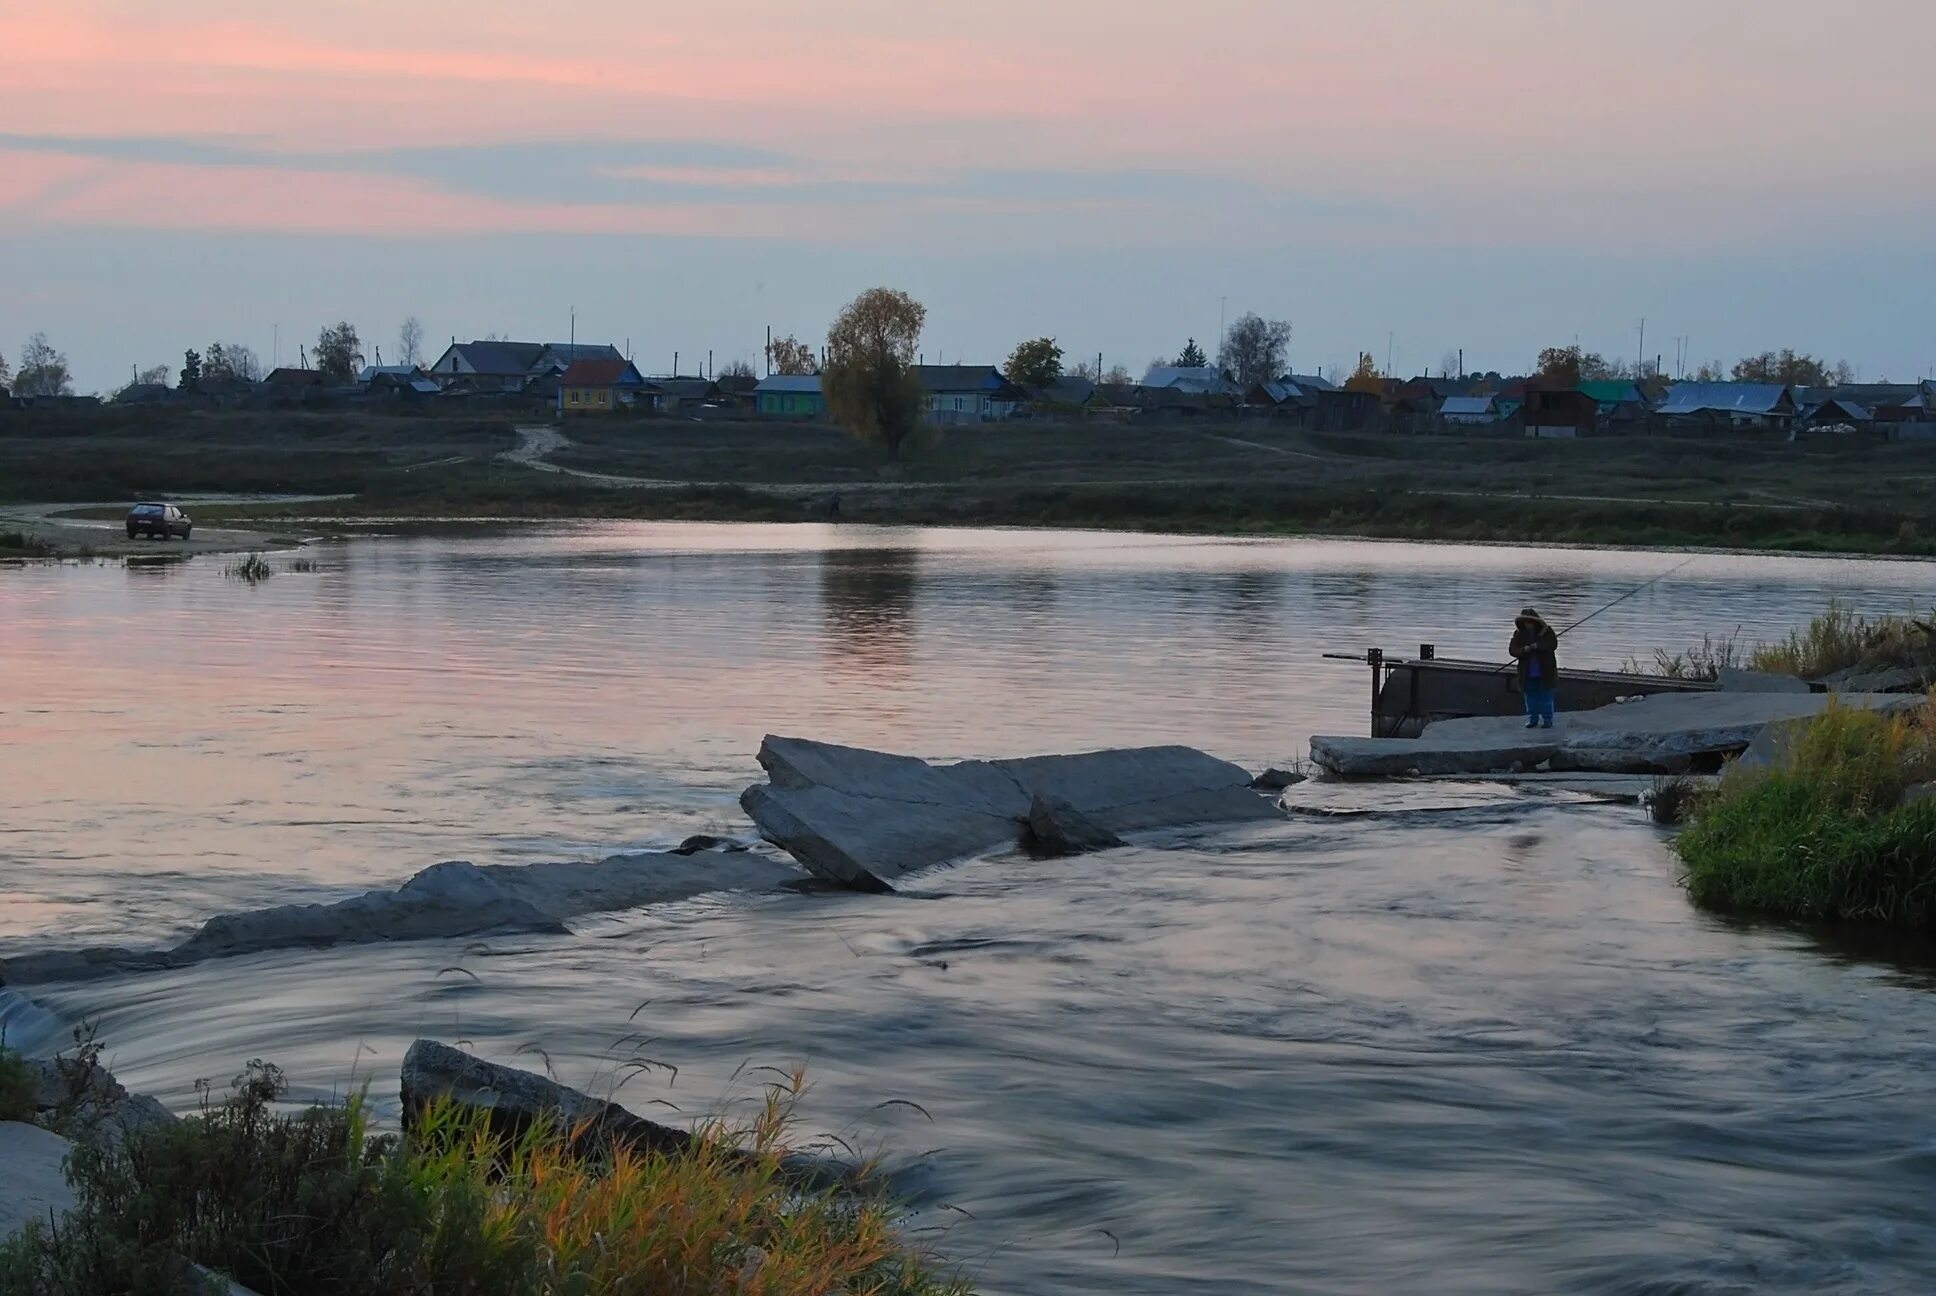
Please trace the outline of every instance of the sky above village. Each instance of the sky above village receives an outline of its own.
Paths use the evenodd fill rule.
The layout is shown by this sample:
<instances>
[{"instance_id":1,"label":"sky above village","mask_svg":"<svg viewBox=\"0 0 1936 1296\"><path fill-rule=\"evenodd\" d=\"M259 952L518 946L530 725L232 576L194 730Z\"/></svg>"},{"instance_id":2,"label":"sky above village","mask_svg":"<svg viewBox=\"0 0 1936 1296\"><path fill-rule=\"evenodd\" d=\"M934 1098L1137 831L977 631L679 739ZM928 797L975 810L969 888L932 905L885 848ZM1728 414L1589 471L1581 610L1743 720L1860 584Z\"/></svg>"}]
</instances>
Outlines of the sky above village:
<instances>
[{"instance_id":1,"label":"sky above village","mask_svg":"<svg viewBox=\"0 0 1936 1296\"><path fill-rule=\"evenodd\" d=\"M435 352L452 336L565 337L629 344L647 372L757 356L768 326L818 341L843 301L877 283L907 289L928 305L927 360L999 362L1020 338L1053 334L1070 354L1141 368L1247 310L1293 322L1292 367L1348 366L1361 349L1404 374L1434 371L1463 347L1468 369L1524 370L1541 346L1575 341L1611 356L1657 355L1697 363L1786 346L1852 362L1866 379L1923 377L1936 367L1935 7L1926 0L1627 0L1207 0L1183 6L1128 0L721 0L708 4L623 0L383 0L16 0L0 6L0 357L38 329L69 355L84 392L220 337L289 363L324 323L347 318L392 359L400 320L419 316Z\"/></svg>"}]
</instances>

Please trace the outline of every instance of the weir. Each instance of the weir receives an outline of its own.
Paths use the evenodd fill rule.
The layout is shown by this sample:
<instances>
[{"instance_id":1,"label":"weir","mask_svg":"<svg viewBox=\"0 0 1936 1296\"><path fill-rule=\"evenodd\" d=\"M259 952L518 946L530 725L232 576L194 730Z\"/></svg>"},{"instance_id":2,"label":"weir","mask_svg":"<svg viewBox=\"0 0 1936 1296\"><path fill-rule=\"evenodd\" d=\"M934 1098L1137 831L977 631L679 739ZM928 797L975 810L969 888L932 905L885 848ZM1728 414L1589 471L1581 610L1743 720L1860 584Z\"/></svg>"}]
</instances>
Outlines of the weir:
<instances>
[{"instance_id":1,"label":"weir","mask_svg":"<svg viewBox=\"0 0 1936 1296\"><path fill-rule=\"evenodd\" d=\"M1509 664L1440 658L1433 644L1421 644L1416 657L1391 656L1380 648L1369 648L1362 654L1324 653L1326 659L1367 663L1371 673L1370 737L1376 738L1416 738L1427 724L1449 719L1519 715L1524 708L1516 672ZM1559 711L1574 712L1596 709L1624 699L1664 693L1714 692L1715 682L1570 667L1561 672L1556 692Z\"/></svg>"}]
</instances>

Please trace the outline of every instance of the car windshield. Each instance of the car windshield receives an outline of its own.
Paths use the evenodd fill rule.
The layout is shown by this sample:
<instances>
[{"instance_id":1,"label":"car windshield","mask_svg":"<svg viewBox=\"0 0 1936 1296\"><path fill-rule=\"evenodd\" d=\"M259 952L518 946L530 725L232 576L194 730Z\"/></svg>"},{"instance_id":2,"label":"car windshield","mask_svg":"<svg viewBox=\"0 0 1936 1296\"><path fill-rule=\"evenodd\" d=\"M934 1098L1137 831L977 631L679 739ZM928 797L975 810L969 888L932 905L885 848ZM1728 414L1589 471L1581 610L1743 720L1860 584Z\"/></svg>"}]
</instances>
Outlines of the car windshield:
<instances>
[{"instance_id":1,"label":"car windshield","mask_svg":"<svg viewBox=\"0 0 1936 1296\"><path fill-rule=\"evenodd\" d=\"M134 514L141 515L160 515L163 511L162 506L156 505L138 505L132 510Z\"/></svg>"}]
</instances>

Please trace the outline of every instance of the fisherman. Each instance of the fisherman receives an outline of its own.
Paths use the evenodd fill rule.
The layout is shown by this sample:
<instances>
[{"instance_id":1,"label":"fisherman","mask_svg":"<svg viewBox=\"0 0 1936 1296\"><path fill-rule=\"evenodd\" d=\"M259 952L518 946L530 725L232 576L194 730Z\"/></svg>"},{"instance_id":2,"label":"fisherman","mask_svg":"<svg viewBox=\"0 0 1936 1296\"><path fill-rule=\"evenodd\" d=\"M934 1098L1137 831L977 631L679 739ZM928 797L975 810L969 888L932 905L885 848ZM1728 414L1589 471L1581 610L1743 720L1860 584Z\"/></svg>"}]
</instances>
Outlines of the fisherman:
<instances>
[{"instance_id":1,"label":"fisherman","mask_svg":"<svg viewBox=\"0 0 1936 1296\"><path fill-rule=\"evenodd\" d=\"M1527 716L1527 728L1553 728L1555 713L1555 691L1558 681L1557 653L1558 636L1533 607L1526 607L1517 617L1509 651L1516 662Z\"/></svg>"}]
</instances>

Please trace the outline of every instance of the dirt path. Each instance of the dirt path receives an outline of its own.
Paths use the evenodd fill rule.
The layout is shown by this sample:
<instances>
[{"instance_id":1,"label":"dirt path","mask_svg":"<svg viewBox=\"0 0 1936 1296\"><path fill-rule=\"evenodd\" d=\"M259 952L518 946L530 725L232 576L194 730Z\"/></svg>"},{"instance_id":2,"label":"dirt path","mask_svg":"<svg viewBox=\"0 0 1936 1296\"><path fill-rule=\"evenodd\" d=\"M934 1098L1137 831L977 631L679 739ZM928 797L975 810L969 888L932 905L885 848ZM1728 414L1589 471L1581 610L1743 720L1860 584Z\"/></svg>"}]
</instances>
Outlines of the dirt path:
<instances>
[{"instance_id":1,"label":"dirt path","mask_svg":"<svg viewBox=\"0 0 1936 1296\"><path fill-rule=\"evenodd\" d=\"M51 557L123 556L156 554L195 555L245 552L301 546L304 537L290 533L194 524L189 540L128 540L121 517L99 518L73 516L87 511L113 509L117 515L130 506L126 501L97 503L25 504L0 506L0 531L19 531L52 550ZM228 495L171 498L193 517L196 503L314 502L339 496L280 496L270 497Z\"/></svg>"},{"instance_id":2,"label":"dirt path","mask_svg":"<svg viewBox=\"0 0 1936 1296\"><path fill-rule=\"evenodd\" d=\"M672 488L687 484L668 480L639 478L574 469L550 462L549 456L572 447L573 443L557 428L539 425L527 425L514 428L519 443L513 448L499 454L500 460L544 472L569 476L601 485L618 488Z\"/></svg>"}]
</instances>

